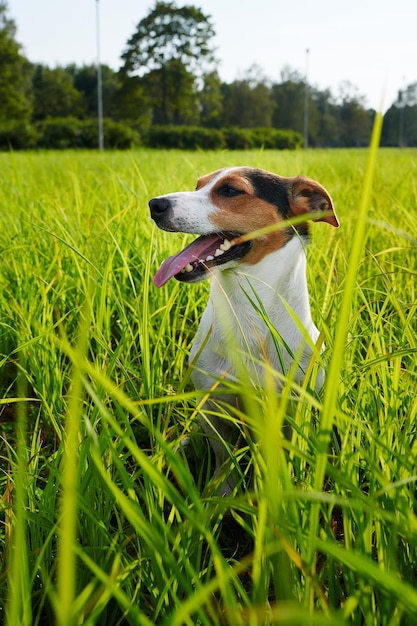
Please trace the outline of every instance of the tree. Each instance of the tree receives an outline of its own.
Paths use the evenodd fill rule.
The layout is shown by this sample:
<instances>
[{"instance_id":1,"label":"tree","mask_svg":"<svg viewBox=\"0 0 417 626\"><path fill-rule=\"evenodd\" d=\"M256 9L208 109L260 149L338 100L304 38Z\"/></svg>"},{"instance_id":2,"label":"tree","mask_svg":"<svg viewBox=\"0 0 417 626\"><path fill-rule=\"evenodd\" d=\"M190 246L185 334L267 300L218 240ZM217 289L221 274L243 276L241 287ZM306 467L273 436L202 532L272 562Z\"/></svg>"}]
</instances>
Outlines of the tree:
<instances>
[{"instance_id":1,"label":"tree","mask_svg":"<svg viewBox=\"0 0 417 626\"><path fill-rule=\"evenodd\" d=\"M338 129L338 145L342 147L360 147L367 146L370 140L373 116L372 112L368 111L365 105L365 97L359 94L357 88L348 81L344 81L339 86L339 94L335 102L334 113L337 121Z\"/></svg>"},{"instance_id":2,"label":"tree","mask_svg":"<svg viewBox=\"0 0 417 626\"><path fill-rule=\"evenodd\" d=\"M227 126L236 126L245 128L264 127L268 127L272 125L272 116L274 107L274 103L271 99L271 90L267 80L259 66L253 65L245 74L242 79L237 80L223 88L224 101L223 105L224 109L224 124Z\"/></svg>"},{"instance_id":3,"label":"tree","mask_svg":"<svg viewBox=\"0 0 417 626\"><path fill-rule=\"evenodd\" d=\"M199 120L198 105L196 95L195 82L195 78L178 59L173 59L168 61L162 70L153 70L140 81L146 88L147 93L150 95L153 112L153 122L156 124L197 124Z\"/></svg>"},{"instance_id":4,"label":"tree","mask_svg":"<svg viewBox=\"0 0 417 626\"><path fill-rule=\"evenodd\" d=\"M177 7L174 2L156 2L154 9L138 25L136 31L127 43L127 48L122 57L124 63L120 75L129 79L136 78L138 84L144 85L150 96L153 112L154 121L158 123L188 123L198 120L198 111L196 99L199 84L203 83L205 74L213 70L214 56L210 43L214 30L209 18L199 9L193 6Z\"/></svg>"},{"instance_id":5,"label":"tree","mask_svg":"<svg viewBox=\"0 0 417 626\"><path fill-rule=\"evenodd\" d=\"M303 132L304 109L305 87L305 82L299 73L292 70L286 66L281 73L281 82L277 83L272 86L272 96L275 106L273 117L273 124L275 128L292 129Z\"/></svg>"},{"instance_id":6,"label":"tree","mask_svg":"<svg viewBox=\"0 0 417 626\"><path fill-rule=\"evenodd\" d=\"M223 120L222 116L223 110L223 100L221 90L221 81L217 71L213 71L205 75L202 89L199 91L198 96L200 111L200 121L203 126L218 128L223 125Z\"/></svg>"},{"instance_id":7,"label":"tree","mask_svg":"<svg viewBox=\"0 0 417 626\"><path fill-rule=\"evenodd\" d=\"M73 76L73 85L76 90L82 94L83 106L87 117L97 117L98 113L97 78L97 67L94 65L85 65L81 67L71 65L65 69ZM117 113L115 104L116 94L119 88L119 81L117 73L107 65L102 65L101 70L104 117L117 117Z\"/></svg>"},{"instance_id":8,"label":"tree","mask_svg":"<svg viewBox=\"0 0 417 626\"><path fill-rule=\"evenodd\" d=\"M34 100L33 115L33 120L40 120L50 117L64 117L68 116L81 117L84 115L81 93L74 87L71 73L63 68L58 67L53 69L42 65L36 65L33 77L33 96Z\"/></svg>"},{"instance_id":9,"label":"tree","mask_svg":"<svg viewBox=\"0 0 417 626\"><path fill-rule=\"evenodd\" d=\"M31 72L31 68L30 64L21 53L21 46L15 41L16 29L14 22L7 17L7 6L4 1L0 1L0 122L13 120L20 121L25 121L29 119L31 111L30 88Z\"/></svg>"},{"instance_id":10,"label":"tree","mask_svg":"<svg viewBox=\"0 0 417 626\"><path fill-rule=\"evenodd\" d=\"M144 129L148 129L152 122L152 99L146 87L142 82L138 82L135 78L131 78L125 75L119 75L119 86L115 96L115 119L127 121L134 125Z\"/></svg>"},{"instance_id":11,"label":"tree","mask_svg":"<svg viewBox=\"0 0 417 626\"><path fill-rule=\"evenodd\" d=\"M322 91L314 89L312 95L317 113L318 121L317 135L314 144L323 147L336 147L338 144L338 138L339 130L335 114L335 107L332 95L329 89L326 89Z\"/></svg>"},{"instance_id":12,"label":"tree","mask_svg":"<svg viewBox=\"0 0 417 626\"><path fill-rule=\"evenodd\" d=\"M412 147L417 146L417 82L409 85L404 89L399 91L396 100L385 114L381 141L382 145L406 147L404 146Z\"/></svg>"}]
</instances>

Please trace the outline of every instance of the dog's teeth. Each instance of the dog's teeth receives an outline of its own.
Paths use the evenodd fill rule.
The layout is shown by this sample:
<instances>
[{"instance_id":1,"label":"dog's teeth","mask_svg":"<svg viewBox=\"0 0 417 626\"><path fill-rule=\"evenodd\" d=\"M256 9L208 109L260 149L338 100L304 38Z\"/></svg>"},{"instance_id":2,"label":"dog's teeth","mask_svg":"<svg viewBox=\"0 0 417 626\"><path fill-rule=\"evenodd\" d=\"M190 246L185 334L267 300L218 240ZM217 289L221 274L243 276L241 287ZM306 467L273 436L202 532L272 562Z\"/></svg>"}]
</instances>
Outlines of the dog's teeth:
<instances>
[{"instance_id":1,"label":"dog's teeth","mask_svg":"<svg viewBox=\"0 0 417 626\"><path fill-rule=\"evenodd\" d=\"M211 261L214 260L214 256L210 255L208 255L205 260L207 261Z\"/></svg>"},{"instance_id":2,"label":"dog's teeth","mask_svg":"<svg viewBox=\"0 0 417 626\"><path fill-rule=\"evenodd\" d=\"M215 251L214 256L215 257L217 257L224 254L224 251L221 249L219 248Z\"/></svg>"},{"instance_id":3,"label":"dog's teeth","mask_svg":"<svg viewBox=\"0 0 417 626\"><path fill-rule=\"evenodd\" d=\"M219 246L220 250L226 251L230 249L232 246L231 242L227 239L225 239L223 243Z\"/></svg>"},{"instance_id":4,"label":"dog's teeth","mask_svg":"<svg viewBox=\"0 0 417 626\"><path fill-rule=\"evenodd\" d=\"M184 271L187 273L191 272L193 270L193 266L189 263L184 267Z\"/></svg>"}]
</instances>

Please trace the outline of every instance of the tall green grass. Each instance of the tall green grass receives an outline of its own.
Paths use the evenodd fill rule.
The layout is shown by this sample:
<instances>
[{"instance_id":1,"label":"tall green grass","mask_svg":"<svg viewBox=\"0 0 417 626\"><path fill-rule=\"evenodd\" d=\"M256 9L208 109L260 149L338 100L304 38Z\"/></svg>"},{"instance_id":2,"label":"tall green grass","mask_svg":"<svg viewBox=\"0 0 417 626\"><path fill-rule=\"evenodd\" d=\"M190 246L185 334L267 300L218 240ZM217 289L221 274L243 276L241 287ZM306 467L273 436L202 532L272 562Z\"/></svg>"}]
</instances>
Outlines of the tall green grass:
<instances>
[{"instance_id":1,"label":"tall green grass","mask_svg":"<svg viewBox=\"0 0 417 626\"><path fill-rule=\"evenodd\" d=\"M286 152L196 153L145 151L97 154L80 152L0 155L3 184L0 189L0 382L1 473L0 478L0 620L8 624L106 624L188 624L321 624L412 625L417 622L416 395L417 151L382 150L377 154L375 144L371 150ZM322 395L288 385L280 395L275 392L275 372L266 370L262 389L245 387L248 411L231 415L241 435L225 472L233 471L241 483L232 498L217 498L211 450L197 425L197 394L189 380L188 354L207 296L207 284L188 286L172 281L158 291L151 280L162 258L183 246L186 237L154 231L146 204L151 196L174 190L193 189L198 175L231 164L248 164L288 175L300 173L316 178L330 190L342 225L338 231L315 223L307 259L313 316L325 340L326 386ZM292 424L291 440L284 439L278 426L286 419ZM189 447L180 447L182 438L191 434Z\"/></svg>"}]
</instances>

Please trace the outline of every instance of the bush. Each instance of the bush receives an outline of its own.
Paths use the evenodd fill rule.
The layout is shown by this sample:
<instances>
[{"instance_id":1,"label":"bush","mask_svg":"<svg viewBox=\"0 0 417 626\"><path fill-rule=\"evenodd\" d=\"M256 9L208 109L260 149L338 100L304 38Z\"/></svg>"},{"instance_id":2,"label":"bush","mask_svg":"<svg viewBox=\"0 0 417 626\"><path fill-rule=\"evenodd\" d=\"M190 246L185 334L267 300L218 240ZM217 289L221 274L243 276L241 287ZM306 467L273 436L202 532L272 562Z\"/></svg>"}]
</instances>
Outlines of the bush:
<instances>
[{"instance_id":1,"label":"bush","mask_svg":"<svg viewBox=\"0 0 417 626\"><path fill-rule=\"evenodd\" d=\"M226 148L230 150L242 150L260 147L267 149L295 149L302 146L303 140L300 134L291 130L280 130L272 128L259 128L247 129L236 127L217 129L194 126L157 125L150 128L144 136L144 141L147 146L154 148L192 150L218 150ZM73 148L95 149L98 145L98 125L96 119L81 120L73 117L49 118L32 125L22 122L11 122L0 126L0 150L41 148L46 149L64 149ZM129 149L141 143L140 133L128 124L107 118L103 120L104 146L111 149Z\"/></svg>"},{"instance_id":2,"label":"bush","mask_svg":"<svg viewBox=\"0 0 417 626\"><path fill-rule=\"evenodd\" d=\"M301 147L303 142L302 137L299 133L289 130L280 130L272 128L260 128L248 129L236 127L226 128L220 130L201 127L190 127L184 126L163 125L150 127L146 137L146 143L149 147L170 149L171 148L192 150L197 149L213 150L226 148L232 150L244 150L259 147L267 149L293 149Z\"/></svg>"},{"instance_id":3,"label":"bush","mask_svg":"<svg viewBox=\"0 0 417 626\"><path fill-rule=\"evenodd\" d=\"M38 123L37 126L40 136L37 146L41 148L65 149L68 148L86 148L90 149L97 148L98 144L98 124L96 119L80 120L68 117L69 118L50 118ZM103 125L104 143L105 147L110 148L127 149L140 143L139 134L127 125L120 122L116 122L110 119L103 119Z\"/></svg>"},{"instance_id":4,"label":"bush","mask_svg":"<svg viewBox=\"0 0 417 626\"><path fill-rule=\"evenodd\" d=\"M104 144L106 148L123 149L128 149L141 144L141 138L139 132L123 122L119 122L109 119L104 119Z\"/></svg>"},{"instance_id":5,"label":"bush","mask_svg":"<svg viewBox=\"0 0 417 626\"><path fill-rule=\"evenodd\" d=\"M202 127L180 126L175 126L169 125L167 126L154 126L149 129L147 136L147 145L154 148L172 148L193 150L197 149L210 150L215 150L225 148L223 133L219 130Z\"/></svg>"},{"instance_id":6,"label":"bush","mask_svg":"<svg viewBox=\"0 0 417 626\"><path fill-rule=\"evenodd\" d=\"M301 134L295 131L291 130L282 130L276 129L275 134L274 149L298 149L303 147L304 143L303 138Z\"/></svg>"},{"instance_id":7,"label":"bush","mask_svg":"<svg viewBox=\"0 0 417 626\"><path fill-rule=\"evenodd\" d=\"M254 147L262 147L265 149L294 149L302 147L303 141L301 134L291 130L282 130L266 127L268 128L255 128L251 130L251 135L252 133Z\"/></svg>"},{"instance_id":8,"label":"bush","mask_svg":"<svg viewBox=\"0 0 417 626\"><path fill-rule=\"evenodd\" d=\"M227 148L233 150L242 150L249 149L254 147L254 143L253 132L249 129L245 129L236 127L232 127L223 130L225 138Z\"/></svg>"},{"instance_id":9,"label":"bush","mask_svg":"<svg viewBox=\"0 0 417 626\"><path fill-rule=\"evenodd\" d=\"M75 118L67 117L65 118L49 118L36 123L36 128L39 133L39 139L36 147L44 148L62 149L82 147L81 130L81 121Z\"/></svg>"},{"instance_id":10,"label":"bush","mask_svg":"<svg viewBox=\"0 0 417 626\"><path fill-rule=\"evenodd\" d=\"M140 136L138 132L126 124L107 118L103 120L104 147L114 149L128 149L140 144ZM97 148L98 144L98 124L97 120L90 119L82 122L82 135L84 148Z\"/></svg>"},{"instance_id":11,"label":"bush","mask_svg":"<svg viewBox=\"0 0 417 626\"><path fill-rule=\"evenodd\" d=\"M11 121L0 126L0 150L14 150L35 148L37 144L38 134L35 128L27 122L15 121Z\"/></svg>"}]
</instances>

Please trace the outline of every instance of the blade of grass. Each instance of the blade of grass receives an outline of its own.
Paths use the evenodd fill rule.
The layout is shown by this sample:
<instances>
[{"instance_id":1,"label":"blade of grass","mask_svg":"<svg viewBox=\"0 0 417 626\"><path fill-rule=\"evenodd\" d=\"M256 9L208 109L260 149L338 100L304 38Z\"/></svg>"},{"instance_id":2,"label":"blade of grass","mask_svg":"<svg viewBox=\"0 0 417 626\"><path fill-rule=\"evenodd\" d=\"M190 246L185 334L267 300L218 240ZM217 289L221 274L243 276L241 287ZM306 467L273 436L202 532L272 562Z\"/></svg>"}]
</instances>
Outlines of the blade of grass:
<instances>
[{"instance_id":1,"label":"blade of grass","mask_svg":"<svg viewBox=\"0 0 417 626\"><path fill-rule=\"evenodd\" d=\"M17 403L16 443L16 466L13 483L14 487L13 512L15 520L11 527L11 539L9 549L9 560L8 579L9 596L6 611L8 625L19 624L23 626L31 626L32 622L31 591L29 564L28 560L27 529L27 453L26 449L27 413L25 403ZM23 398L27 395L26 382L24 377L25 365L24 353L22 351L19 355L20 364L17 381L17 394Z\"/></svg>"},{"instance_id":2,"label":"blade of grass","mask_svg":"<svg viewBox=\"0 0 417 626\"><path fill-rule=\"evenodd\" d=\"M81 319L78 342L75 352L78 356L73 360L72 369L72 378L67 411L64 438L62 443L63 447L63 458L61 484L61 520L59 530L59 542L57 564L57 594L55 608L58 626L73 626L77 621L77 617L74 613L74 602L76 595L76 582L77 514L78 506L77 501L78 485L80 429L83 401L83 372L79 365L87 350L89 338L90 314L90 302L87 295Z\"/></svg>"},{"instance_id":3,"label":"blade of grass","mask_svg":"<svg viewBox=\"0 0 417 626\"><path fill-rule=\"evenodd\" d=\"M355 230L350 254L341 307L336 326L333 352L327 374L327 383L323 403L318 440L318 450L313 489L318 492L322 489L325 476L329 443L330 439L334 416L337 408L338 386L344 356L352 299L355 288L356 278L366 236L367 219L370 202L379 143L382 128L383 116L377 112L375 119L372 135L367 166L363 186L361 202L358 212ZM310 515L308 541L306 553L306 564L313 572L315 568L316 545L315 540L318 533L320 508L319 504L313 504ZM312 608L313 599L312 594L309 601Z\"/></svg>"}]
</instances>

